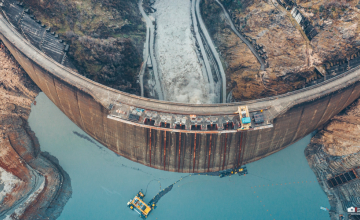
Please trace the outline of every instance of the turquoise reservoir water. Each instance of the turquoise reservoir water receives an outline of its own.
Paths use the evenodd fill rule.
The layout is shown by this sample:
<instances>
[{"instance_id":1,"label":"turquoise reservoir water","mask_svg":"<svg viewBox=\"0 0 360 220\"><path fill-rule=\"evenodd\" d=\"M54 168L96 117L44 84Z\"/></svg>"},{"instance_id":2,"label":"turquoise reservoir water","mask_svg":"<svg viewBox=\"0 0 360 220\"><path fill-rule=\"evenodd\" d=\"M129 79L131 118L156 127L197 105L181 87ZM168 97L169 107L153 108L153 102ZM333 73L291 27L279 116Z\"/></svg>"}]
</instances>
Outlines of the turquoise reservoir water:
<instances>
[{"instance_id":1,"label":"turquoise reservoir water","mask_svg":"<svg viewBox=\"0 0 360 220\"><path fill-rule=\"evenodd\" d=\"M284 220L295 219L329 219L327 212L320 210L321 206L329 208L327 197L318 184L315 176L309 167L304 155L304 149L311 139L310 135L291 146L275 154L253 163L247 165L249 174L245 176L235 176L223 178L193 175L184 179L175 185L173 189L159 201L158 206L148 219L170 220L195 219L270 219ZM167 172L154 169L135 163L117 155L93 140L67 118L42 92L36 99L37 105L32 107L29 122L32 129L40 141L42 151L47 151L59 159L61 165L70 175L73 192L72 197L67 204L59 219L66 220L79 220L84 219L91 220L134 219L139 220L138 215L127 207L126 203L141 189L145 191L148 185L146 203L161 190L187 174ZM78 136L74 132L85 135L95 143Z\"/></svg>"}]
</instances>

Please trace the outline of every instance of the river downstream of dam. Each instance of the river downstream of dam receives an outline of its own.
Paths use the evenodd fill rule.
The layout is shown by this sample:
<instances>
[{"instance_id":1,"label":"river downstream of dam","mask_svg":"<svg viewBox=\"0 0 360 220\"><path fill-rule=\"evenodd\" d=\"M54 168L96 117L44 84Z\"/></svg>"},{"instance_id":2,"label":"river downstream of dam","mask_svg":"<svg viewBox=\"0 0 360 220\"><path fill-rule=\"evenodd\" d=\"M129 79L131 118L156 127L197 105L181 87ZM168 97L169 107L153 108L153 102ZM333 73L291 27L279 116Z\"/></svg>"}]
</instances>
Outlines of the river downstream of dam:
<instances>
[{"instance_id":1,"label":"river downstream of dam","mask_svg":"<svg viewBox=\"0 0 360 220\"><path fill-rule=\"evenodd\" d=\"M177 183L172 190L159 200L158 207L151 214L148 219L282 219L328 219L328 213L319 207L330 208L327 197L318 184L315 176L309 167L304 155L304 149L310 141L311 136L309 135L300 141L277 153L256 162L247 165L249 174L245 176L218 177L193 175ZM140 190L146 191L145 203L147 202L161 190L172 184L188 174L176 173L158 170L136 163L117 155L91 138L74 124L46 97L44 93L40 93L30 115L29 124L39 140L42 151L47 151L58 159L61 165L70 176L73 193L72 197L66 205L59 219L63 220L92 219L96 220L101 219L140 219L136 213L128 208L125 204Z\"/></svg>"},{"instance_id":2,"label":"river downstream of dam","mask_svg":"<svg viewBox=\"0 0 360 220\"><path fill-rule=\"evenodd\" d=\"M147 36L144 46L143 59L143 64L139 76L142 93L145 83L150 97L174 102L204 104L214 103L225 102L226 89L225 88L225 74L219 56L204 24L201 16L199 6L200 2L196 0L191 1L161 0L148 4L147 14L143 7L143 1L139 0L139 8L147 27ZM148 80L143 79L148 72Z\"/></svg>"}]
</instances>

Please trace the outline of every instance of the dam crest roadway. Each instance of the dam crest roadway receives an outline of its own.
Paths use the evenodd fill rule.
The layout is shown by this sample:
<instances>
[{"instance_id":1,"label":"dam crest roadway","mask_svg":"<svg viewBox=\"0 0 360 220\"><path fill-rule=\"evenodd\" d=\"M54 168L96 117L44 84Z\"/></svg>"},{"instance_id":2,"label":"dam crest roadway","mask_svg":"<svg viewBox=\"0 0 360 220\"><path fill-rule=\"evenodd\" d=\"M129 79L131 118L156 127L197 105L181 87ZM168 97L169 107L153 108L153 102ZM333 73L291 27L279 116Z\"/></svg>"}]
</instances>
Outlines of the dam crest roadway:
<instances>
[{"instance_id":1,"label":"dam crest roadway","mask_svg":"<svg viewBox=\"0 0 360 220\"><path fill-rule=\"evenodd\" d=\"M30 17L23 7L10 0L4 0L1 7L0 24L0 38L15 58L32 79L58 108L78 126L96 140L116 153L136 162L155 168L168 171L194 173L214 172L234 168L262 158L281 150L310 133L345 108L360 96L360 74L358 57L353 58L349 64L349 69L343 70L337 66L333 66L338 75L313 85L281 95L266 98L235 103L224 103L202 104L180 103L151 99L133 95L113 89L90 80L72 70L73 66L66 55L68 47L62 44L55 33L46 32L47 28ZM248 106L251 115L262 113L265 120L260 124L254 124L250 130L238 130L240 120L237 106ZM151 42L151 28L148 28L149 32L147 39ZM195 10L196 21L201 25L200 19ZM194 2L188 6L192 9L199 2ZM149 46L148 57L153 56ZM206 35L200 27L198 33ZM189 16L194 15L192 10Z\"/></svg>"}]
</instances>

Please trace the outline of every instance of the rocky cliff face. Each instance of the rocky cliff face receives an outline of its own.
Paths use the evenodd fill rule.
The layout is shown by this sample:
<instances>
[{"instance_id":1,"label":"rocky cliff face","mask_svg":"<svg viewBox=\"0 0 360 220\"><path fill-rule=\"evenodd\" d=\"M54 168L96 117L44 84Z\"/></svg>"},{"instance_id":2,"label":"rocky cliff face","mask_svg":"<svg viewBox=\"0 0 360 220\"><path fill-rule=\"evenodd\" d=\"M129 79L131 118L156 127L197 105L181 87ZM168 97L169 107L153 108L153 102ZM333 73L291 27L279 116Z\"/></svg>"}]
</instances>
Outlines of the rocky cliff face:
<instances>
[{"instance_id":1,"label":"rocky cliff face","mask_svg":"<svg viewBox=\"0 0 360 220\"><path fill-rule=\"evenodd\" d=\"M330 155L335 156L341 156L356 153L360 151L360 100L359 100L349 106L347 110L332 118L330 122L319 133L320 135L311 142L321 144L324 146L324 151Z\"/></svg>"},{"instance_id":2,"label":"rocky cliff face","mask_svg":"<svg viewBox=\"0 0 360 220\"><path fill-rule=\"evenodd\" d=\"M67 174L59 165L57 159L46 153L41 152L37 138L28 125L27 120L30 113L30 108L39 90L26 74L9 54L9 53L1 44L0 49L0 158L0 218L17 219L56 219L60 214L64 206L71 195L71 189L70 178Z\"/></svg>"},{"instance_id":3,"label":"rocky cliff face","mask_svg":"<svg viewBox=\"0 0 360 220\"><path fill-rule=\"evenodd\" d=\"M355 207L359 207L360 203L360 187L359 189L360 179L358 178L334 187L327 181L332 178L353 170L358 177L360 174L360 137L360 100L358 100L344 111L335 117L320 131L312 138L311 142L305 150L305 154L310 166L317 177L321 186L327 195L331 205L330 213L331 219L340 219L339 216L342 215L347 219L352 219L351 214L349 217L346 209L352 206Z\"/></svg>"},{"instance_id":4,"label":"rocky cliff face","mask_svg":"<svg viewBox=\"0 0 360 220\"><path fill-rule=\"evenodd\" d=\"M227 83L228 92L233 90L233 97L235 101L247 100L285 93L303 87L306 83L319 77L319 73L315 72L315 68L322 69L324 64L337 61L357 52L359 48L358 37L358 30L359 8L357 10L355 1L347 1L339 8L330 1L298 1L300 11L313 22L319 34L310 42L300 26L287 10L272 0L264 1L260 0L244 1L220 0L231 16L233 22L242 35L247 37L255 46L260 45L263 49L260 53L264 56L267 63L266 71L260 71L258 62L255 57L231 30L225 20L222 11L214 0L204 0L202 10L209 29L226 65ZM315 15L309 12L318 10ZM324 5L320 13L320 5ZM326 12L330 10L330 15Z\"/></svg>"},{"instance_id":5,"label":"rocky cliff face","mask_svg":"<svg viewBox=\"0 0 360 220\"><path fill-rule=\"evenodd\" d=\"M298 7L303 14L312 21L313 25L319 30L319 34L311 41L312 52L311 56L313 64L318 65L328 62L335 62L342 59L345 59L359 50L360 46L360 24L359 26L360 18L360 10L358 5L359 1L357 0L345 0L333 1L324 0L320 1L298 0Z\"/></svg>"},{"instance_id":6,"label":"rocky cliff face","mask_svg":"<svg viewBox=\"0 0 360 220\"><path fill-rule=\"evenodd\" d=\"M93 80L119 90L139 95L140 93L139 86L137 80L142 60L143 47L145 39L145 24L141 20L141 16L137 6L137 0L114 0L96 1L52 0L30 0L25 2L26 6L30 7L38 19L58 33L70 46L69 56L72 58L79 72L80 73Z\"/></svg>"}]
</instances>

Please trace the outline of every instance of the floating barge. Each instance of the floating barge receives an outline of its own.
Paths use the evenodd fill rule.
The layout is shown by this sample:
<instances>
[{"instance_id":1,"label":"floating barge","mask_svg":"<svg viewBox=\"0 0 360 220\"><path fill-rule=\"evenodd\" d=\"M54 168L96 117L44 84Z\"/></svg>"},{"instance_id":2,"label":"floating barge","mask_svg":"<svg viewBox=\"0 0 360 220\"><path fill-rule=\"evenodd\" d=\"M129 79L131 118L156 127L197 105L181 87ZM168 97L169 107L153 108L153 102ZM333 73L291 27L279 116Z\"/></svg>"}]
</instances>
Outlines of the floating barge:
<instances>
[{"instance_id":1,"label":"floating barge","mask_svg":"<svg viewBox=\"0 0 360 220\"><path fill-rule=\"evenodd\" d=\"M234 175L236 174L240 175L239 176L248 174L246 166L241 166L243 167L240 167L232 169L226 170L220 173L220 178L221 178Z\"/></svg>"},{"instance_id":2,"label":"floating barge","mask_svg":"<svg viewBox=\"0 0 360 220\"><path fill-rule=\"evenodd\" d=\"M147 204L142 200L145 196L140 190L139 193L131 200L127 203L127 205L130 209L135 211L139 214L142 219L146 219L148 217L152 210L156 208L156 204L154 203L150 204Z\"/></svg>"}]
</instances>

